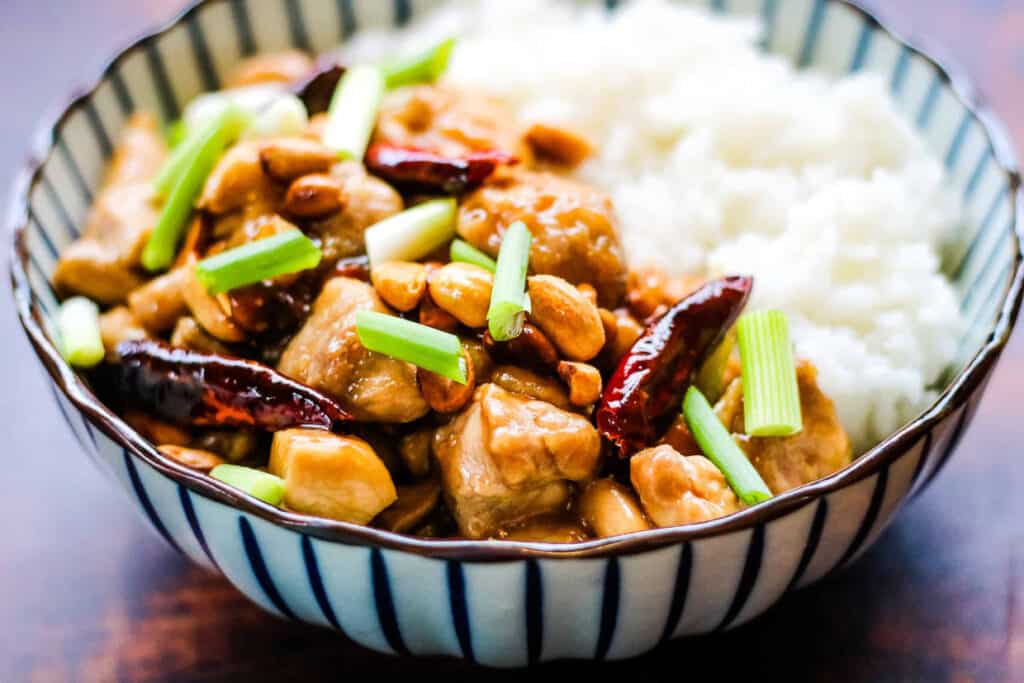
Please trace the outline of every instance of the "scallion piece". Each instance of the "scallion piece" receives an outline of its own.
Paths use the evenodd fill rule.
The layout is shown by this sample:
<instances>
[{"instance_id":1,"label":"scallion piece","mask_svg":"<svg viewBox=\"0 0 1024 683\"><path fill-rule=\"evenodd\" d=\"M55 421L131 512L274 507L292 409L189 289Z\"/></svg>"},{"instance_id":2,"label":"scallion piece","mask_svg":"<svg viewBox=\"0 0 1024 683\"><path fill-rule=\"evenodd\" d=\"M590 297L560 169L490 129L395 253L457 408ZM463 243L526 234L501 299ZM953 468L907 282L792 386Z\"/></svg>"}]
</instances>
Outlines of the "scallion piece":
<instances>
[{"instance_id":1,"label":"scallion piece","mask_svg":"<svg viewBox=\"0 0 1024 683\"><path fill-rule=\"evenodd\" d=\"M153 182L153 186L157 195L163 197L168 196L187 168L193 163L202 147L214 133L218 133L218 138L223 140L223 148L237 138L250 119L240 108L227 105L201 127L189 127L185 118L171 124L171 128L177 128L181 137L165 161Z\"/></svg>"},{"instance_id":2,"label":"scallion piece","mask_svg":"<svg viewBox=\"0 0 1024 683\"><path fill-rule=\"evenodd\" d=\"M285 483L282 479L272 474L252 468L229 464L222 464L210 470L210 476L265 502L275 506L279 505L284 497Z\"/></svg>"},{"instance_id":3,"label":"scallion piece","mask_svg":"<svg viewBox=\"0 0 1024 683\"><path fill-rule=\"evenodd\" d=\"M442 75L447 68L451 52L455 44L455 38L449 38L418 55L389 62L381 67L387 88L391 89L407 85L422 83L433 83Z\"/></svg>"},{"instance_id":4,"label":"scallion piece","mask_svg":"<svg viewBox=\"0 0 1024 683\"><path fill-rule=\"evenodd\" d=\"M177 119L166 126L164 132L164 137L168 148L172 149L176 148L186 139L188 131L188 127L183 119Z\"/></svg>"},{"instance_id":5,"label":"scallion piece","mask_svg":"<svg viewBox=\"0 0 1024 683\"><path fill-rule=\"evenodd\" d=\"M525 291L525 286L532 235L522 221L517 221L506 229L498 255L490 304L487 316L488 328L493 339L497 341L507 341L516 337L522 332L528 302Z\"/></svg>"},{"instance_id":6,"label":"scallion piece","mask_svg":"<svg viewBox=\"0 0 1024 683\"><path fill-rule=\"evenodd\" d=\"M298 229L290 229L277 234L251 242L204 259L195 265L196 275L211 294L217 294L273 278L277 276L301 271L316 267L321 259L321 250Z\"/></svg>"},{"instance_id":7,"label":"scallion piece","mask_svg":"<svg viewBox=\"0 0 1024 683\"><path fill-rule=\"evenodd\" d=\"M744 423L746 434L761 437L783 437L799 433L802 429L801 405L787 320L781 311L770 310L743 314L738 323L738 341L741 355L744 396Z\"/></svg>"},{"instance_id":8,"label":"scallion piece","mask_svg":"<svg viewBox=\"0 0 1024 683\"><path fill-rule=\"evenodd\" d=\"M364 237L367 253L371 266L391 261L409 261L419 259L441 246L455 235L456 200L451 198L428 201L389 217L365 230Z\"/></svg>"},{"instance_id":9,"label":"scallion piece","mask_svg":"<svg viewBox=\"0 0 1024 683\"><path fill-rule=\"evenodd\" d=\"M693 382L711 403L717 401L726 390L725 373L736 344L736 331L734 326L727 333L717 347L706 357L696 374Z\"/></svg>"},{"instance_id":10,"label":"scallion piece","mask_svg":"<svg viewBox=\"0 0 1024 683\"><path fill-rule=\"evenodd\" d=\"M103 360L105 353L100 331L98 306L92 300L79 296L68 299L61 304L58 314L57 326L59 334L61 351L67 361L77 367L93 367Z\"/></svg>"},{"instance_id":11,"label":"scallion piece","mask_svg":"<svg viewBox=\"0 0 1024 683\"><path fill-rule=\"evenodd\" d=\"M750 505L769 499L772 495L762 478L714 412L704 395L695 386L691 386L685 395L683 405L683 415L690 430L705 456L721 471L732 489L743 502Z\"/></svg>"},{"instance_id":12,"label":"scallion piece","mask_svg":"<svg viewBox=\"0 0 1024 683\"><path fill-rule=\"evenodd\" d=\"M493 273L495 272L497 266L496 262L483 252L461 239L456 239L452 241L450 249L450 260L454 262L464 262L479 266Z\"/></svg>"},{"instance_id":13,"label":"scallion piece","mask_svg":"<svg viewBox=\"0 0 1024 683\"><path fill-rule=\"evenodd\" d=\"M384 90L384 78L379 68L371 66L357 66L348 70L341 79L332 97L328 111L328 117L323 133L323 142L329 148L336 151L341 159L354 160L362 160L375 124L380 103Z\"/></svg>"},{"instance_id":14,"label":"scallion piece","mask_svg":"<svg viewBox=\"0 0 1024 683\"><path fill-rule=\"evenodd\" d=\"M356 330L360 341L365 348L415 365L463 384L467 382L462 345L458 337L452 334L398 317L368 310L359 310L356 315Z\"/></svg>"},{"instance_id":15,"label":"scallion piece","mask_svg":"<svg viewBox=\"0 0 1024 683\"><path fill-rule=\"evenodd\" d=\"M222 116L218 116L214 126L203 134L194 147L192 140L184 142L174 151L189 148L190 152L177 170L177 177L164 203L159 216L141 256L142 265L149 271L157 271L167 268L173 261L179 241L197 198L207 178L223 151L238 134L249 118L242 111L232 107L226 110Z\"/></svg>"}]
</instances>

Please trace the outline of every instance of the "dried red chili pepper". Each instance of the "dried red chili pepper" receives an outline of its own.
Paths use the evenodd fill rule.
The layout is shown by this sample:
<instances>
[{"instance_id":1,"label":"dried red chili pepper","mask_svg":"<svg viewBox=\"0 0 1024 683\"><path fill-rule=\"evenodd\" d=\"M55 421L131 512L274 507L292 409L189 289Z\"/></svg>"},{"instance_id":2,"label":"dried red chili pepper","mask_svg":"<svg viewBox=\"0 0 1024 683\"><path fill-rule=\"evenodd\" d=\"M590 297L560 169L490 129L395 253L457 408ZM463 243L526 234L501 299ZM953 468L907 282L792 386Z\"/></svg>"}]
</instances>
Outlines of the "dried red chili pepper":
<instances>
[{"instance_id":1,"label":"dried red chili pepper","mask_svg":"<svg viewBox=\"0 0 1024 683\"><path fill-rule=\"evenodd\" d=\"M379 143L371 146L366 153L365 162L369 171L394 184L407 185L440 190L449 194L458 194L478 185L488 178L499 165L519 163L515 157L501 150L492 150L472 153L464 157L456 158L448 157L426 150Z\"/></svg>"},{"instance_id":2,"label":"dried red chili pepper","mask_svg":"<svg viewBox=\"0 0 1024 683\"><path fill-rule=\"evenodd\" d=\"M291 84L290 91L301 99L306 106L308 113L312 115L327 111L332 96L340 80L346 69L334 59L329 57L321 57L307 75Z\"/></svg>"},{"instance_id":3,"label":"dried red chili pepper","mask_svg":"<svg viewBox=\"0 0 1024 683\"><path fill-rule=\"evenodd\" d=\"M180 424L250 426L272 431L296 427L317 427L330 430L335 421L347 421L351 417L332 399L257 362L233 357L201 353L149 340L131 340L117 346L119 361L104 366L106 387L123 403L152 412L160 417Z\"/></svg>"},{"instance_id":4,"label":"dried red chili pepper","mask_svg":"<svg viewBox=\"0 0 1024 683\"><path fill-rule=\"evenodd\" d=\"M731 276L709 282L673 306L662 316L651 324L622 358L607 385L596 413L596 421L599 432L619 447L622 455L626 456L653 443L661 418L679 410L679 404L693 373L703 359L732 325L745 305L753 284L753 278L746 276Z\"/></svg>"}]
</instances>

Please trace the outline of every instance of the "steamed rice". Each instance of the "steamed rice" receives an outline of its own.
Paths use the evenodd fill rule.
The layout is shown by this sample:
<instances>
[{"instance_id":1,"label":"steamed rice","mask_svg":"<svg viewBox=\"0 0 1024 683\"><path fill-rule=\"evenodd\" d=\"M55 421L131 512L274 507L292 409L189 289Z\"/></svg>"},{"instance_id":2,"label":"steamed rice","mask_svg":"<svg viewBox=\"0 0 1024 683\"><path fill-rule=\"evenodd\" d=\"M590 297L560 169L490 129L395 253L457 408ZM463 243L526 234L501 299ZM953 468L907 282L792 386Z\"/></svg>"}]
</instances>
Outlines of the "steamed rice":
<instances>
[{"instance_id":1,"label":"steamed rice","mask_svg":"<svg viewBox=\"0 0 1024 683\"><path fill-rule=\"evenodd\" d=\"M756 279L753 307L781 307L790 317L798 353L817 364L821 386L832 398L858 450L864 450L914 416L934 398L930 387L952 360L961 324L955 293L940 271L939 251L961 215L955 196L945 189L942 167L908 123L896 112L879 77L860 75L835 81L813 73L796 71L788 62L758 52L759 26L752 21L725 19L660 0L637 0L608 18L601 11L542 0L452 2L401 32L365 33L345 49L351 59L375 60L384 55L419 49L451 34L460 36L446 80L453 84L491 92L512 106L523 120L565 124L589 134L599 152L577 175L607 190L614 200L631 266L653 263L673 272L752 273Z\"/></svg>"}]
</instances>

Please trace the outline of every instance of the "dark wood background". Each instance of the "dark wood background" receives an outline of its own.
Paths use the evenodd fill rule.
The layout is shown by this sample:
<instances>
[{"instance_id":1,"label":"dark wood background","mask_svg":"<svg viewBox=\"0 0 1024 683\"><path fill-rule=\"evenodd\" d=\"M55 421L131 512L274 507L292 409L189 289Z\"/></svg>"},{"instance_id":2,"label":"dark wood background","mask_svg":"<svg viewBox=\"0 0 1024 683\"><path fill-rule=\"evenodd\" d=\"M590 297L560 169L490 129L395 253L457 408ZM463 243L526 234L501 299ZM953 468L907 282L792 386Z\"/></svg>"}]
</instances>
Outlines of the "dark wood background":
<instances>
[{"instance_id":1,"label":"dark wood background","mask_svg":"<svg viewBox=\"0 0 1024 683\"><path fill-rule=\"evenodd\" d=\"M0 306L5 333L0 338L3 459L0 482L3 504L0 537L0 681L267 681L339 679L348 671L467 670L457 662L404 660L372 654L327 631L278 621L257 610L222 580L189 565L147 529L126 500L77 451L57 414L48 387L3 295ZM929 491L903 513L873 549L845 573L795 595L753 623L719 637L676 642L645 658L605 667L635 675L664 672L677 680L698 676L765 678L777 673L792 680L865 681L1024 681L1024 450L1024 384L1024 343L1016 336L957 455ZM108 52L147 27L174 14L181 0L4 0L0 5L0 183L6 187L42 111L97 72ZM1024 139L1024 4L1021 0L886 0L881 10L896 26L935 45L966 66L1020 142ZM548 669L579 671L585 665L560 663Z\"/></svg>"}]
</instances>

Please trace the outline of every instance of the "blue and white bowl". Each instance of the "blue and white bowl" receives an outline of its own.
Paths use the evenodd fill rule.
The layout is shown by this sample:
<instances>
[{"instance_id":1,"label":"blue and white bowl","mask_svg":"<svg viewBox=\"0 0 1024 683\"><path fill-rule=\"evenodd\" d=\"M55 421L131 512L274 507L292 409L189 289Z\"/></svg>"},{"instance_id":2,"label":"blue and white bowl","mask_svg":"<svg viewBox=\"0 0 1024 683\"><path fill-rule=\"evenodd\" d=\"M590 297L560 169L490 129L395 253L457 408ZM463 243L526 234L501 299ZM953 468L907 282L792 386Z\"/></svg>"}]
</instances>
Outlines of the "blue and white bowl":
<instances>
[{"instance_id":1,"label":"blue and white bowl","mask_svg":"<svg viewBox=\"0 0 1024 683\"><path fill-rule=\"evenodd\" d=\"M903 503L928 485L950 456L971 419L1020 308L1022 288L1020 177L1002 126L980 106L966 82L892 32L866 11L845 0L709 0L716 12L763 12L769 32L766 48L827 72L876 71L890 79L893 95L948 168L951 188L965 198L966 216L951 272L969 328L959 343L955 377L930 409L839 473L723 519L564 546L529 543L416 539L365 527L302 516L267 506L166 459L97 399L60 356L46 330L58 303L48 281L59 253L78 233L119 129L132 111L143 108L173 120L184 102L202 90L215 89L232 64L249 53L293 46L323 51L364 27L404 21L433 3L423 0L213 0L193 6L171 23L121 52L92 87L73 100L39 136L31 165L20 178L11 213L13 291L20 319L52 381L59 408L87 455L111 473L166 542L198 563L219 571L252 600L279 616L335 628L367 647L384 652L453 655L489 665L514 666L559 658L615 659L640 654L671 638L728 629L755 617L788 593L850 563L877 538Z\"/></svg>"}]
</instances>

